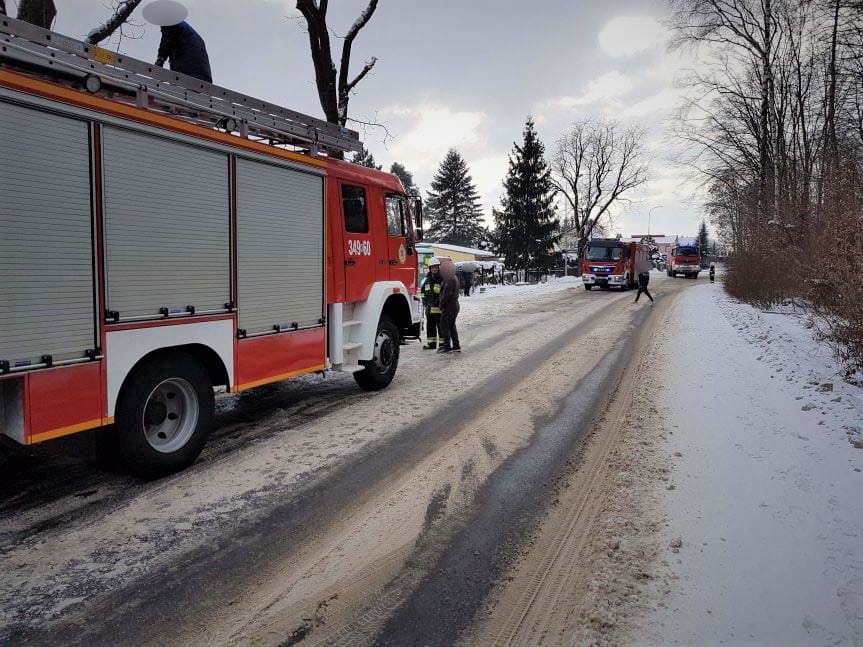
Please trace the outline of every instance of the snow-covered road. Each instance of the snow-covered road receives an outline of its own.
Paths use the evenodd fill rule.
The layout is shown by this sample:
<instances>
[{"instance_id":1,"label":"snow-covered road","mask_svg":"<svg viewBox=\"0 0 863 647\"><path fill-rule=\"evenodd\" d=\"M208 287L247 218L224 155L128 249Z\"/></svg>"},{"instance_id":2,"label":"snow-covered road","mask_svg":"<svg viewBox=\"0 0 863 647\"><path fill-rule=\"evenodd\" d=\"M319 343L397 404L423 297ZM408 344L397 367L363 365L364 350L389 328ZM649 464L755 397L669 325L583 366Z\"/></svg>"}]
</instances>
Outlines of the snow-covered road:
<instances>
[{"instance_id":1,"label":"snow-covered road","mask_svg":"<svg viewBox=\"0 0 863 647\"><path fill-rule=\"evenodd\" d=\"M137 644L347 644L419 642L431 644L538 644L863 645L863 435L863 389L841 381L838 367L798 314L762 313L727 298L720 285L655 275L651 285L657 307L631 303L632 293L585 292L573 277L536 286L506 286L463 300L461 322L465 353L442 357L407 345L393 386L378 394L361 393L348 376L310 377L219 399L218 428L198 463L182 474L150 484L97 470L83 445L57 443L1 458L4 492L0 511L0 641Z\"/></svg>"}]
</instances>

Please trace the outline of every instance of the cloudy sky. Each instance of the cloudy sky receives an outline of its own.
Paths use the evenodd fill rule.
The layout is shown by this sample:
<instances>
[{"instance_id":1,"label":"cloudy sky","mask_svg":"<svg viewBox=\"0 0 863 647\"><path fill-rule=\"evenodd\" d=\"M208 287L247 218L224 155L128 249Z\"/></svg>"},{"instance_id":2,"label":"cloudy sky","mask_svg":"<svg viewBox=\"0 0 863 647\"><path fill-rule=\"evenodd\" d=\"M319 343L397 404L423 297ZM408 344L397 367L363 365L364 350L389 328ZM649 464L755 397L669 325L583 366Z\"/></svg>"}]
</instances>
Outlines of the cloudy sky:
<instances>
[{"instance_id":1,"label":"cloudy sky","mask_svg":"<svg viewBox=\"0 0 863 647\"><path fill-rule=\"evenodd\" d=\"M668 15L668 2L645 0L380 0L378 11L354 44L352 71L373 55L379 59L373 73L359 85L350 105L353 117L386 123L392 138L375 129L366 130L363 138L379 163L403 162L413 172L424 190L448 147L457 147L468 161L487 213L498 204L509 151L520 136L526 115L533 115L540 135L549 149L574 119L590 115L611 117L647 128L646 144L651 158L651 180L633 204L615 216L615 230L627 235L646 231L648 210L653 206L652 233L694 234L702 217L695 185L670 160L675 144L666 132L681 90L674 84L686 65L681 56L667 52L662 22ZM215 83L320 116L307 38L293 0L187 0L191 23L207 40ZM55 30L79 38L107 16L110 0L55 0L58 10ZM159 39L158 28L131 29L139 39L123 39L120 50L139 58L154 59ZM331 27L336 35L343 34L367 2L363 0L330 0ZM13 15L16 0L6 0Z\"/></svg>"}]
</instances>

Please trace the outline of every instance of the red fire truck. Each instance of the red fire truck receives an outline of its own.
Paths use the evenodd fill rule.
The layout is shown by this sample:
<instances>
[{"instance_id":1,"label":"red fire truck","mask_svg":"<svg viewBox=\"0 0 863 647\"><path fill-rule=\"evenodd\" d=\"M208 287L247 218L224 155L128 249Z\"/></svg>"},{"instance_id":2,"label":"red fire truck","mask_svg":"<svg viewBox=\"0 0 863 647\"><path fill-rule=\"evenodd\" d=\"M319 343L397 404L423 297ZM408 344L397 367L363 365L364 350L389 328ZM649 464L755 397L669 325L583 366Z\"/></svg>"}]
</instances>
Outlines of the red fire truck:
<instances>
[{"instance_id":1,"label":"red fire truck","mask_svg":"<svg viewBox=\"0 0 863 647\"><path fill-rule=\"evenodd\" d=\"M625 242L619 239L591 239L589 243L582 261L582 279L585 289L589 291L595 286L605 289L616 287L625 290L637 287L637 277L640 272L649 271L652 266L650 259L650 250L648 246L633 242Z\"/></svg>"},{"instance_id":2,"label":"red fire truck","mask_svg":"<svg viewBox=\"0 0 863 647\"><path fill-rule=\"evenodd\" d=\"M101 449L119 457L134 473L150 478L191 465L206 441L214 416L214 386L237 392L296 376L330 369L351 372L363 389L378 390L389 385L398 367L400 340L419 337L421 317L415 244L421 236L420 202L408 197L397 177L341 161L322 153L362 149L356 132L3 17L0 30L0 308L0 433L20 443L31 444L95 428Z\"/></svg>"},{"instance_id":3,"label":"red fire truck","mask_svg":"<svg viewBox=\"0 0 863 647\"><path fill-rule=\"evenodd\" d=\"M667 267L667 275L671 277L675 277L680 274L687 278L693 278L697 279L701 268L701 253L698 238L684 238L678 237L669 255Z\"/></svg>"}]
</instances>

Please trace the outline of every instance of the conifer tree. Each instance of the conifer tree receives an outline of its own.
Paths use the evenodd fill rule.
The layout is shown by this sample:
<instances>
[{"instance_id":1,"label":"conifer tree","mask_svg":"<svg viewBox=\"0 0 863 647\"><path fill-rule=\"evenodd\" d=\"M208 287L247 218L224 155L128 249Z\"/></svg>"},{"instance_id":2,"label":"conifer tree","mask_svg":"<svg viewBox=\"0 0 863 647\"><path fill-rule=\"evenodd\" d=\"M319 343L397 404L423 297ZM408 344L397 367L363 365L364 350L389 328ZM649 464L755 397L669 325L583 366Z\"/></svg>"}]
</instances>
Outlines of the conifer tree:
<instances>
[{"instance_id":1,"label":"conifer tree","mask_svg":"<svg viewBox=\"0 0 863 647\"><path fill-rule=\"evenodd\" d=\"M536 132L533 120L529 117L526 122L521 145L515 144L509 159L509 169L504 182L505 194L502 199L502 209L493 211L496 227L495 240L499 253L504 256L507 266L516 269L547 269L553 260L553 247L560 237L554 202L555 189L552 182L550 169L544 157L545 149Z\"/></svg>"},{"instance_id":2,"label":"conifer tree","mask_svg":"<svg viewBox=\"0 0 863 647\"><path fill-rule=\"evenodd\" d=\"M398 177L402 183L408 195L418 195L418 187L414 184L413 173L407 170L405 166L395 161L390 168L390 172Z\"/></svg>"},{"instance_id":3,"label":"conifer tree","mask_svg":"<svg viewBox=\"0 0 863 647\"><path fill-rule=\"evenodd\" d=\"M478 193L471 177L467 163L455 149L450 149L438 169L432 181L426 204L426 210L428 225L427 231L429 239L437 242L471 246L481 243L485 238L486 232L481 223L482 215Z\"/></svg>"},{"instance_id":4,"label":"conifer tree","mask_svg":"<svg viewBox=\"0 0 863 647\"><path fill-rule=\"evenodd\" d=\"M702 220L699 228L698 237L699 245L702 255L707 254L709 242L708 229L705 220Z\"/></svg>"},{"instance_id":5,"label":"conifer tree","mask_svg":"<svg viewBox=\"0 0 863 647\"><path fill-rule=\"evenodd\" d=\"M365 149L361 152L355 153L352 163L377 170L382 170L382 165L377 165L372 153L367 149Z\"/></svg>"}]
</instances>

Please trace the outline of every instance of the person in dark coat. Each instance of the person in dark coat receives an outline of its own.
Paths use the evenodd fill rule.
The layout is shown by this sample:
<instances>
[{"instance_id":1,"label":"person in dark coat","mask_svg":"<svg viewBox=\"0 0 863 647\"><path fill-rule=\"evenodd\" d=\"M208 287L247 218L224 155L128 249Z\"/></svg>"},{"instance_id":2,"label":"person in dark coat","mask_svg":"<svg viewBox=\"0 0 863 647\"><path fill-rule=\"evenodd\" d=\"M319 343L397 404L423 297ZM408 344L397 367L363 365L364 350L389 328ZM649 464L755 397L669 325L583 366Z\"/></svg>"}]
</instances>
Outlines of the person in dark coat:
<instances>
[{"instance_id":1,"label":"person in dark coat","mask_svg":"<svg viewBox=\"0 0 863 647\"><path fill-rule=\"evenodd\" d=\"M469 298L470 293L473 283L474 273L465 270L460 273L458 277L461 285L464 292L464 296Z\"/></svg>"},{"instance_id":2,"label":"person in dark coat","mask_svg":"<svg viewBox=\"0 0 863 647\"><path fill-rule=\"evenodd\" d=\"M0 0L0 15L7 15L6 7L5 4L5 0Z\"/></svg>"},{"instance_id":3,"label":"person in dark coat","mask_svg":"<svg viewBox=\"0 0 863 647\"><path fill-rule=\"evenodd\" d=\"M170 61L170 69L207 82L212 84L212 77L209 59L204 40L186 21L174 25L161 27L162 36L155 65L162 66L166 61Z\"/></svg>"},{"instance_id":4,"label":"person in dark coat","mask_svg":"<svg viewBox=\"0 0 863 647\"><path fill-rule=\"evenodd\" d=\"M441 314L440 326L441 346L437 349L437 353L460 352L461 348L456 325L456 320L460 309L459 302L460 287L453 262L449 259L442 259L441 266L442 281L440 302Z\"/></svg>"},{"instance_id":5,"label":"person in dark coat","mask_svg":"<svg viewBox=\"0 0 863 647\"><path fill-rule=\"evenodd\" d=\"M649 272L641 272L638 276L638 289L635 301L636 304L639 299L641 294L644 293L650 299L651 305L654 303L654 299L648 290L649 276Z\"/></svg>"},{"instance_id":6,"label":"person in dark coat","mask_svg":"<svg viewBox=\"0 0 863 647\"><path fill-rule=\"evenodd\" d=\"M440 261L437 257L433 257L430 262L427 275L422 285L421 290L426 316L427 343L422 349L436 349L439 342L439 333L441 314L440 304L442 284L442 278L440 274Z\"/></svg>"},{"instance_id":7,"label":"person in dark coat","mask_svg":"<svg viewBox=\"0 0 863 647\"><path fill-rule=\"evenodd\" d=\"M715 283L715 265L711 263L709 270L709 278L711 283Z\"/></svg>"}]
</instances>

